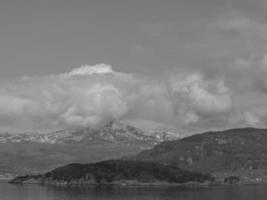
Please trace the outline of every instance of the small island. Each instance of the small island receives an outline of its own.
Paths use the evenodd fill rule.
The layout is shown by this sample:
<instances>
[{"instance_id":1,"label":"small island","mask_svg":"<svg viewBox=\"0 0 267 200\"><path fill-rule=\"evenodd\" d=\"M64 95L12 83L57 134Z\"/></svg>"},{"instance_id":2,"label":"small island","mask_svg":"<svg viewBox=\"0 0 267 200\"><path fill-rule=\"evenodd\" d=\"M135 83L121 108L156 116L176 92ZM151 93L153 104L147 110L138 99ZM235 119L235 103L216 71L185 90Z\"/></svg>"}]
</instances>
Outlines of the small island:
<instances>
[{"instance_id":1,"label":"small island","mask_svg":"<svg viewBox=\"0 0 267 200\"><path fill-rule=\"evenodd\" d=\"M44 174L33 175L19 176L9 182L13 184L34 183L48 185L64 185L69 186L82 185L177 185L194 183L192 184L210 184L215 180L211 175L202 173L183 170L177 167L171 166L167 166L157 163L140 161L130 160L110 160L91 164L80 164L76 163L57 168Z\"/></svg>"}]
</instances>

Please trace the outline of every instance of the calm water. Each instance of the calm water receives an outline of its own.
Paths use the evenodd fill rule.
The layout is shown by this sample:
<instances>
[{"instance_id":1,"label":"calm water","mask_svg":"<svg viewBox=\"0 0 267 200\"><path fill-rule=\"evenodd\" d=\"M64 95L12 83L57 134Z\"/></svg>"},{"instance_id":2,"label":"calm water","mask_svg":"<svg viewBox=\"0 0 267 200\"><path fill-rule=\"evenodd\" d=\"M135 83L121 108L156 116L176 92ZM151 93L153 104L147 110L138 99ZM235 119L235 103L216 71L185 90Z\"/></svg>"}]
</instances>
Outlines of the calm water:
<instances>
[{"instance_id":1,"label":"calm water","mask_svg":"<svg viewBox=\"0 0 267 200\"><path fill-rule=\"evenodd\" d=\"M201 188L179 188L175 187L149 188L91 188L84 189L80 188L71 188L47 187L35 185L26 185L22 186L10 185L3 181L0 181L0 200L176 200L174 199L182 200L263 200L267 199L267 185L258 185L236 186L217 186Z\"/></svg>"}]
</instances>

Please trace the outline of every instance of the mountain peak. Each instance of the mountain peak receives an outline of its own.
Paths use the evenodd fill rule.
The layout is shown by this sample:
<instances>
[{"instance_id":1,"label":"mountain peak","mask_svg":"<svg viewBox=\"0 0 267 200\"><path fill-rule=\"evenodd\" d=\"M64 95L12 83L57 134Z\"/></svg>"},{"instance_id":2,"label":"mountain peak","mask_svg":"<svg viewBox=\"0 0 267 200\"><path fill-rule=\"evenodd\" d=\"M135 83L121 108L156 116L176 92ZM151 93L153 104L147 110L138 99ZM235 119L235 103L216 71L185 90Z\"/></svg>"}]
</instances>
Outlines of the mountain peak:
<instances>
[{"instance_id":1,"label":"mountain peak","mask_svg":"<svg viewBox=\"0 0 267 200\"><path fill-rule=\"evenodd\" d=\"M55 143L65 144L67 143L84 145L100 143L101 144L108 143L112 143L132 145L141 144L147 146L147 145L152 146L161 142L175 139L179 138L171 134L165 132L147 131L119 122L109 121L101 127L97 128L89 128L91 127L80 129L66 129L58 131L42 134L29 134L25 133L13 135L12 134L4 135L0 135L0 143L11 142L16 142L16 143L25 141L42 143L57 144Z\"/></svg>"}]
</instances>

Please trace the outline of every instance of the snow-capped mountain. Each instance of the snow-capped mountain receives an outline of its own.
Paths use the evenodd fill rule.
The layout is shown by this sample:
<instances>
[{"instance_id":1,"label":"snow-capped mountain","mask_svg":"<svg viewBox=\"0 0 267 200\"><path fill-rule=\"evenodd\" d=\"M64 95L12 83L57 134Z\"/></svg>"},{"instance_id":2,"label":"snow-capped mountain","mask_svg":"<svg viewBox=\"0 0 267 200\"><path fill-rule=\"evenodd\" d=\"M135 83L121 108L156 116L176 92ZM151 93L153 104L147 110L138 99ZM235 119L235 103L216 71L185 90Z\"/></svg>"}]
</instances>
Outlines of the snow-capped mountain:
<instances>
[{"instance_id":1,"label":"snow-capped mountain","mask_svg":"<svg viewBox=\"0 0 267 200\"><path fill-rule=\"evenodd\" d=\"M18 134L11 134L7 133L3 134L0 134L0 143L13 142L13 143L28 142L32 142L54 144L81 144L83 145L101 143L105 143L124 144L133 145L136 143L147 145L154 145L164 141L178 139L178 136L173 133L165 132L148 131L144 131L136 127L121 123L111 121L106 124L102 127L98 128L69 129L49 133L41 134L24 133Z\"/></svg>"}]
</instances>

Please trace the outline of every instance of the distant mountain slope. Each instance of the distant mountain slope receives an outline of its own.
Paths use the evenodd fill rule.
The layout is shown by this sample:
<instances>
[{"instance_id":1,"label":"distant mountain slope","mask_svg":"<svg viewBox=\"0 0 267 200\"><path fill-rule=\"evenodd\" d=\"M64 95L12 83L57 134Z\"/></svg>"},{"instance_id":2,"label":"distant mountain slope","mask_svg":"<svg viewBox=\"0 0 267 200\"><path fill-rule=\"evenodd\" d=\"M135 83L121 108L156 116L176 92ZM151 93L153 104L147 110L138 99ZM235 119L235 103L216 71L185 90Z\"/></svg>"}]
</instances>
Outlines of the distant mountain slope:
<instances>
[{"instance_id":1,"label":"distant mountain slope","mask_svg":"<svg viewBox=\"0 0 267 200\"><path fill-rule=\"evenodd\" d=\"M185 183L194 181L203 183L204 182L210 182L214 180L210 175L182 170L176 167L169 166L165 166L157 163L134 161L118 160L110 160L92 164L70 164L53 170L47 173L41 174L43 175L23 176L17 177L9 182L12 183L19 183L32 182L47 184L57 184L72 185L95 184L146 184L144 183L153 184L180 183Z\"/></svg>"},{"instance_id":2,"label":"distant mountain slope","mask_svg":"<svg viewBox=\"0 0 267 200\"><path fill-rule=\"evenodd\" d=\"M174 134L155 132L147 132L129 125L120 123L110 122L104 126L97 129L89 128L74 130L66 130L43 134L34 134L26 133L13 135L11 134L0 134L0 174L17 174L33 172L43 172L59 166L74 162L86 163L118 158L125 156L133 155L145 149L151 148L155 145L163 141L171 140L177 138Z\"/></svg>"},{"instance_id":3,"label":"distant mountain slope","mask_svg":"<svg viewBox=\"0 0 267 200\"><path fill-rule=\"evenodd\" d=\"M81 145L96 144L104 143L125 144L132 145L136 143L145 145L154 145L161 142L169 140L173 140L178 138L178 136L172 133L151 131L145 131L135 127L126 124L113 122L112 121L105 124L103 127L97 128L69 129L43 134L21 133L23 134L0 134L0 143L15 142L13 143L28 142L33 142L49 144L77 144Z\"/></svg>"},{"instance_id":4,"label":"distant mountain slope","mask_svg":"<svg viewBox=\"0 0 267 200\"><path fill-rule=\"evenodd\" d=\"M267 169L267 129L243 128L241 129L235 129L218 132L209 132L195 135L178 140L165 142L155 146L153 149L144 151L138 154L136 158L139 160L152 161L170 165L177 166L181 168L205 172L235 171L246 170L253 170Z\"/></svg>"}]
</instances>

